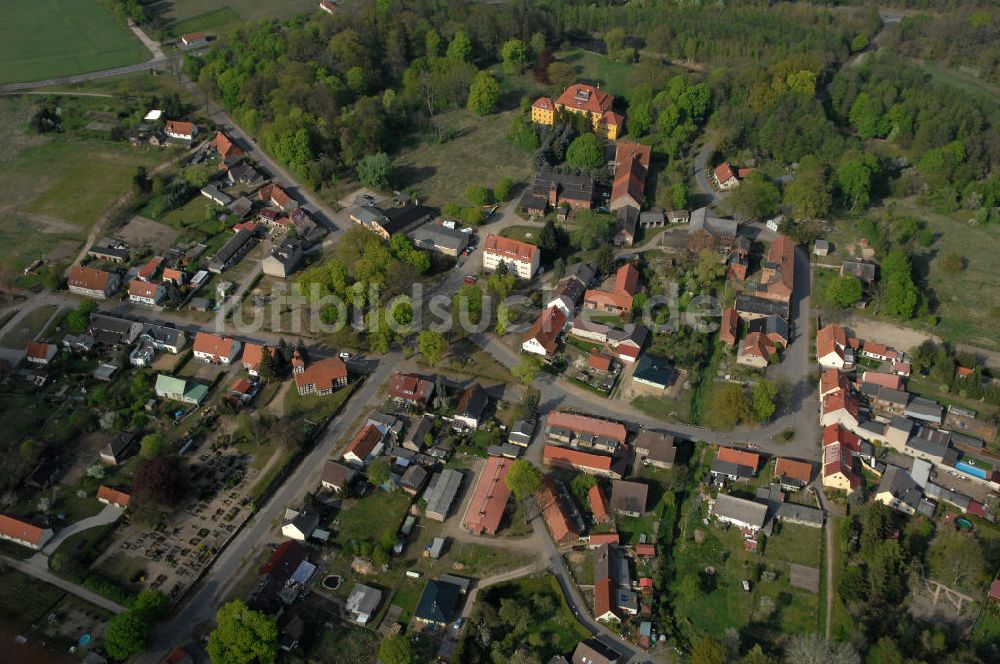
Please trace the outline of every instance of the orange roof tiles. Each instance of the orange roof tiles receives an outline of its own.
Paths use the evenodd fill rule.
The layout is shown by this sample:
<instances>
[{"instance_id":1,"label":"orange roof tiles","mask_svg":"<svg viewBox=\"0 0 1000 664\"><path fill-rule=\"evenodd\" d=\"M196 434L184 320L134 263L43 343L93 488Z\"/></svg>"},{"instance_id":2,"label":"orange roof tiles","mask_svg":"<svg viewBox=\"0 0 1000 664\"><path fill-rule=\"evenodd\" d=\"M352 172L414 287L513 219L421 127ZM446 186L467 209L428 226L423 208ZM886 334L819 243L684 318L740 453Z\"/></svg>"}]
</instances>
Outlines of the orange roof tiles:
<instances>
[{"instance_id":1,"label":"orange roof tiles","mask_svg":"<svg viewBox=\"0 0 1000 664\"><path fill-rule=\"evenodd\" d=\"M589 536L589 542L591 546L610 545L615 545L619 544L620 538L619 533L615 532L611 532L609 533L594 533Z\"/></svg>"},{"instance_id":2,"label":"orange roof tiles","mask_svg":"<svg viewBox=\"0 0 1000 664\"><path fill-rule=\"evenodd\" d=\"M419 376L411 374L395 373L390 378L388 386L388 393L393 398L420 403L428 403L434 388L434 383Z\"/></svg>"},{"instance_id":3,"label":"orange roof tiles","mask_svg":"<svg viewBox=\"0 0 1000 664\"><path fill-rule=\"evenodd\" d=\"M96 497L101 500L123 508L128 506L130 499L129 494L119 490L103 485L99 487Z\"/></svg>"},{"instance_id":4,"label":"orange roof tiles","mask_svg":"<svg viewBox=\"0 0 1000 664\"><path fill-rule=\"evenodd\" d=\"M480 476L463 521L464 528L476 534L488 533L495 534L498 529L511 492L504 481L512 463L510 459L490 456Z\"/></svg>"},{"instance_id":5,"label":"orange roof tiles","mask_svg":"<svg viewBox=\"0 0 1000 664\"><path fill-rule=\"evenodd\" d=\"M652 544L636 544L635 550L637 555L643 557L650 557L655 555L655 546Z\"/></svg>"},{"instance_id":6,"label":"orange roof tiles","mask_svg":"<svg viewBox=\"0 0 1000 664\"><path fill-rule=\"evenodd\" d=\"M503 258L527 262L532 262L538 249L535 245L520 241L491 234L489 234L486 239L484 245L484 251L502 256Z\"/></svg>"},{"instance_id":7,"label":"orange roof tiles","mask_svg":"<svg viewBox=\"0 0 1000 664\"><path fill-rule=\"evenodd\" d=\"M221 132L217 132L216 136L212 140L211 145L219 154L222 159L239 156L243 154L242 150L228 137Z\"/></svg>"},{"instance_id":8,"label":"orange roof tiles","mask_svg":"<svg viewBox=\"0 0 1000 664\"><path fill-rule=\"evenodd\" d=\"M855 420L859 420L860 416L860 409L857 400L846 392L842 391L827 396L823 399L822 408L822 412L824 415L835 412L842 409L846 410Z\"/></svg>"},{"instance_id":9,"label":"orange roof tiles","mask_svg":"<svg viewBox=\"0 0 1000 664\"><path fill-rule=\"evenodd\" d=\"M883 373L870 371L865 371L862 375L861 382L876 385L895 390L903 390L903 382L902 377L896 374Z\"/></svg>"},{"instance_id":10,"label":"orange roof tiles","mask_svg":"<svg viewBox=\"0 0 1000 664\"><path fill-rule=\"evenodd\" d=\"M812 466L807 463L795 460L784 458L778 458L776 462L775 471L775 475L779 477L784 476L794 479L806 484L810 481L812 474Z\"/></svg>"},{"instance_id":11,"label":"orange roof tiles","mask_svg":"<svg viewBox=\"0 0 1000 664\"><path fill-rule=\"evenodd\" d=\"M159 284L138 279L133 279L129 285L129 295L131 296L143 298L155 298L159 285Z\"/></svg>"},{"instance_id":12,"label":"orange roof tiles","mask_svg":"<svg viewBox=\"0 0 1000 664\"><path fill-rule=\"evenodd\" d=\"M70 268L68 275L68 285L90 290L105 291L107 287L111 274L107 272L85 266L75 265Z\"/></svg>"},{"instance_id":13,"label":"orange roof tiles","mask_svg":"<svg viewBox=\"0 0 1000 664\"><path fill-rule=\"evenodd\" d=\"M722 323L720 333L720 341L731 347L735 345L739 318L737 310L733 307L729 307L724 310L722 319Z\"/></svg>"},{"instance_id":14,"label":"orange roof tiles","mask_svg":"<svg viewBox=\"0 0 1000 664\"><path fill-rule=\"evenodd\" d=\"M725 447L720 447L717 453L717 459L720 461L730 462L739 465L751 467L756 470L759 463L759 455L748 451Z\"/></svg>"},{"instance_id":15,"label":"orange roof tiles","mask_svg":"<svg viewBox=\"0 0 1000 664\"><path fill-rule=\"evenodd\" d=\"M818 330L817 337L817 354L820 359L832 353L836 353L843 357L842 351L847 345L846 333L843 327L834 324L830 324Z\"/></svg>"},{"instance_id":16,"label":"orange roof tiles","mask_svg":"<svg viewBox=\"0 0 1000 664\"><path fill-rule=\"evenodd\" d=\"M600 419L583 415L559 411L549 412L547 419L547 426L566 429L579 433L587 433L597 436L601 436L624 443L627 436L627 429L623 423Z\"/></svg>"},{"instance_id":17,"label":"orange roof tiles","mask_svg":"<svg viewBox=\"0 0 1000 664\"><path fill-rule=\"evenodd\" d=\"M627 263L619 268L616 273L614 287L616 291L625 292L633 296L638 290L638 285L640 273L633 263Z\"/></svg>"},{"instance_id":18,"label":"orange roof tiles","mask_svg":"<svg viewBox=\"0 0 1000 664\"><path fill-rule=\"evenodd\" d=\"M588 490L588 497L594 519L598 522L606 521L609 517L608 510L608 502L600 485L596 484Z\"/></svg>"},{"instance_id":19,"label":"orange roof tiles","mask_svg":"<svg viewBox=\"0 0 1000 664\"><path fill-rule=\"evenodd\" d=\"M230 338L203 332L197 332L194 340L193 349L194 353L202 353L213 356L220 357L230 357L235 341Z\"/></svg>"},{"instance_id":20,"label":"orange roof tiles","mask_svg":"<svg viewBox=\"0 0 1000 664\"><path fill-rule=\"evenodd\" d=\"M357 432L345 450L343 455L352 454L363 461L374 451L376 447L382 440L382 432L373 424L368 424Z\"/></svg>"},{"instance_id":21,"label":"orange roof tiles","mask_svg":"<svg viewBox=\"0 0 1000 664\"><path fill-rule=\"evenodd\" d=\"M595 605L594 614L595 618L599 620L606 616L609 613L613 613L614 604L612 582L610 577L596 582L594 586Z\"/></svg>"},{"instance_id":22,"label":"orange roof tiles","mask_svg":"<svg viewBox=\"0 0 1000 664\"><path fill-rule=\"evenodd\" d=\"M194 134L195 126L192 122L169 120L165 124L166 132L173 134L190 136Z\"/></svg>"},{"instance_id":23,"label":"orange roof tiles","mask_svg":"<svg viewBox=\"0 0 1000 664\"><path fill-rule=\"evenodd\" d=\"M557 339L566 323L566 314L558 307L554 306L547 309L541 313L523 339L525 341L534 339L549 353L555 352L558 347Z\"/></svg>"},{"instance_id":24,"label":"orange roof tiles","mask_svg":"<svg viewBox=\"0 0 1000 664\"><path fill-rule=\"evenodd\" d=\"M613 97L600 89L589 85L577 83L566 88L556 101L557 105L588 112L594 114L602 114L611 109L613 102Z\"/></svg>"},{"instance_id":25,"label":"orange roof tiles","mask_svg":"<svg viewBox=\"0 0 1000 664\"><path fill-rule=\"evenodd\" d=\"M820 389L821 397L839 390L845 390L849 387L847 378L841 371L835 368L827 368L821 375L821 387Z\"/></svg>"},{"instance_id":26,"label":"orange roof tiles","mask_svg":"<svg viewBox=\"0 0 1000 664\"><path fill-rule=\"evenodd\" d=\"M631 309L633 301L633 297L625 292L610 292L594 289L586 291L584 298L586 304L594 308L609 307L626 311Z\"/></svg>"},{"instance_id":27,"label":"orange roof tiles","mask_svg":"<svg viewBox=\"0 0 1000 664\"><path fill-rule=\"evenodd\" d=\"M715 168L715 175L718 182L723 183L732 178L735 177L735 173L729 163L724 162Z\"/></svg>"},{"instance_id":28,"label":"orange roof tiles","mask_svg":"<svg viewBox=\"0 0 1000 664\"><path fill-rule=\"evenodd\" d=\"M8 537L36 545L40 544L43 534L43 529L34 525L9 516L0 514L0 533Z\"/></svg>"},{"instance_id":29,"label":"orange roof tiles","mask_svg":"<svg viewBox=\"0 0 1000 664\"><path fill-rule=\"evenodd\" d=\"M44 360L48 359L50 345L42 342L29 341L26 346L26 357L30 359Z\"/></svg>"},{"instance_id":30,"label":"orange roof tiles","mask_svg":"<svg viewBox=\"0 0 1000 664\"><path fill-rule=\"evenodd\" d=\"M594 347L589 355L588 360L588 368L599 371L606 372L610 370L612 358L609 356L602 353L595 348Z\"/></svg>"},{"instance_id":31,"label":"orange roof tiles","mask_svg":"<svg viewBox=\"0 0 1000 664\"><path fill-rule=\"evenodd\" d=\"M768 294L787 300L791 297L794 287L795 244L788 236L780 235L769 247L767 258L767 265L775 271L777 278L766 285Z\"/></svg>"},{"instance_id":32,"label":"orange roof tiles","mask_svg":"<svg viewBox=\"0 0 1000 664\"><path fill-rule=\"evenodd\" d=\"M543 96L544 97L540 97L533 102L532 107L535 108L546 111L554 111L554 105L551 99Z\"/></svg>"},{"instance_id":33,"label":"orange roof tiles","mask_svg":"<svg viewBox=\"0 0 1000 664\"><path fill-rule=\"evenodd\" d=\"M858 435L838 424L832 424L825 427L823 434L823 443L824 447L836 443L838 443L855 452L860 451L860 438Z\"/></svg>"},{"instance_id":34,"label":"orange roof tiles","mask_svg":"<svg viewBox=\"0 0 1000 664\"><path fill-rule=\"evenodd\" d=\"M313 385L316 391L331 389L336 386L337 382L347 378L348 372L346 364L338 358L332 357L308 363L301 371L293 371L293 376L297 387Z\"/></svg>"},{"instance_id":35,"label":"orange roof tiles","mask_svg":"<svg viewBox=\"0 0 1000 664\"><path fill-rule=\"evenodd\" d=\"M555 542L560 543L576 538L578 534L557 497L553 486L550 481L544 481L536 496L537 501L547 525Z\"/></svg>"},{"instance_id":36,"label":"orange roof tiles","mask_svg":"<svg viewBox=\"0 0 1000 664\"><path fill-rule=\"evenodd\" d=\"M612 464L612 458L608 456L598 455L553 445L546 445L543 452L543 463L567 466L577 469L588 469L603 472L610 472Z\"/></svg>"},{"instance_id":37,"label":"orange roof tiles","mask_svg":"<svg viewBox=\"0 0 1000 664\"><path fill-rule=\"evenodd\" d=\"M272 357L275 355L276 349L270 346L247 342L244 346L242 357L242 365L249 370L257 371L263 358L263 354L266 348Z\"/></svg>"}]
</instances>

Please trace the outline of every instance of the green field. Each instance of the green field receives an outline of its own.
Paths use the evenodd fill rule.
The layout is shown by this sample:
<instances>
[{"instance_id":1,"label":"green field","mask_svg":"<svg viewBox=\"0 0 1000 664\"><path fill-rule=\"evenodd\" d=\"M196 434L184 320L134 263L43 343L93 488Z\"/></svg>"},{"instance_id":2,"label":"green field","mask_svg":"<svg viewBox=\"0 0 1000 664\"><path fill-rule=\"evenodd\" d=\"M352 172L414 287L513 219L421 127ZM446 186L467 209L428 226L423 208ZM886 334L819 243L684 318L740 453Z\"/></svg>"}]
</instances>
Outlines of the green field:
<instances>
[{"instance_id":1,"label":"green field","mask_svg":"<svg viewBox=\"0 0 1000 664\"><path fill-rule=\"evenodd\" d=\"M141 62L151 57L143 45L109 12L102 8L96 0L32 0L31 2L9 3L4 9L4 39L0 41L0 83L40 80L123 66Z\"/></svg>"},{"instance_id":2,"label":"green field","mask_svg":"<svg viewBox=\"0 0 1000 664\"><path fill-rule=\"evenodd\" d=\"M628 77L634 66L630 64L614 62L604 55L579 49L556 53L557 60L573 66L577 73L580 81L593 84L599 84L602 89L615 96L621 97L625 95L629 89Z\"/></svg>"},{"instance_id":3,"label":"green field","mask_svg":"<svg viewBox=\"0 0 1000 664\"><path fill-rule=\"evenodd\" d=\"M178 38L191 32L204 31L218 35L242 22L240 15L232 8L227 6L172 23L164 32L171 37Z\"/></svg>"},{"instance_id":4,"label":"green field","mask_svg":"<svg viewBox=\"0 0 1000 664\"><path fill-rule=\"evenodd\" d=\"M468 205L462 194L469 184L479 184L493 188L504 176L509 177L516 183L526 183L532 172L531 155L505 139L506 131L515 112L506 112L484 117L478 117L464 110L457 110L437 116L435 121L443 130L453 132L454 138L437 144L422 140L402 149L394 159L394 184L400 187L413 187L421 200L433 205L440 205L450 202Z\"/></svg>"},{"instance_id":5,"label":"green field","mask_svg":"<svg viewBox=\"0 0 1000 664\"><path fill-rule=\"evenodd\" d=\"M318 11L317 3L312 0L166 0L155 5L154 11L160 12L167 25L161 36L165 39L178 38L184 34L199 31L207 31L218 36L238 26L246 21L250 21L288 18L297 14Z\"/></svg>"},{"instance_id":6,"label":"green field","mask_svg":"<svg viewBox=\"0 0 1000 664\"><path fill-rule=\"evenodd\" d=\"M979 80L974 76L948 67L939 62L931 61L925 61L920 64L921 68L931 76L932 81L952 86L970 94L979 95L994 99L1000 98L1000 88L985 81Z\"/></svg>"}]
</instances>

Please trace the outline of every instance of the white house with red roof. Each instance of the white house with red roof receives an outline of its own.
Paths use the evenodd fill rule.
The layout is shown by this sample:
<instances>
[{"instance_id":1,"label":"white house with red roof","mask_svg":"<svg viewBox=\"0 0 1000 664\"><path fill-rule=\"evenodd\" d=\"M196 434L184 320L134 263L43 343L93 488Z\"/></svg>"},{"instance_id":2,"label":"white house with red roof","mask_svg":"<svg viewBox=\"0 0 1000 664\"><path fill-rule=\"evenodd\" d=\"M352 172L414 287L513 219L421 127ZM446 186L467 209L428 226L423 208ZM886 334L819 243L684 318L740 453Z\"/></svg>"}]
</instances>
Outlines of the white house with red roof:
<instances>
[{"instance_id":1,"label":"white house with red roof","mask_svg":"<svg viewBox=\"0 0 1000 664\"><path fill-rule=\"evenodd\" d=\"M166 287L161 283L151 282L138 279L133 279L129 285L129 302L136 304L140 304L152 306L158 305L161 300L166 296Z\"/></svg>"},{"instance_id":2,"label":"white house with red roof","mask_svg":"<svg viewBox=\"0 0 1000 664\"><path fill-rule=\"evenodd\" d=\"M524 242L491 234L489 234L484 242L483 249L482 265L484 270L493 271L502 263L506 263L511 273L522 279L531 279L537 271L540 264L540 251L537 246Z\"/></svg>"},{"instance_id":3,"label":"white house with red roof","mask_svg":"<svg viewBox=\"0 0 1000 664\"><path fill-rule=\"evenodd\" d=\"M0 514L0 539L7 540L34 550L41 550L52 537L54 532L49 528L43 528L16 518L6 515Z\"/></svg>"},{"instance_id":4,"label":"white house with red roof","mask_svg":"<svg viewBox=\"0 0 1000 664\"><path fill-rule=\"evenodd\" d=\"M32 341L27 344L26 349L25 360L30 363L42 365L47 365L54 357L57 353L58 349L56 345Z\"/></svg>"},{"instance_id":5,"label":"white house with red roof","mask_svg":"<svg viewBox=\"0 0 1000 664\"><path fill-rule=\"evenodd\" d=\"M558 349L558 337L562 332L567 320L565 313L558 307L550 307L543 311L523 339L522 348L525 352L547 357L555 353Z\"/></svg>"},{"instance_id":6,"label":"white house with red roof","mask_svg":"<svg viewBox=\"0 0 1000 664\"><path fill-rule=\"evenodd\" d=\"M830 395L823 399L820 424L825 427L834 424L838 424L852 431L856 430L860 423L860 408L857 398L845 391L841 391Z\"/></svg>"},{"instance_id":7,"label":"white house with red roof","mask_svg":"<svg viewBox=\"0 0 1000 664\"><path fill-rule=\"evenodd\" d=\"M241 342L228 337L202 332L198 332L195 337L193 348L194 357L209 363L228 365L234 361L239 354L242 346Z\"/></svg>"},{"instance_id":8,"label":"white house with red roof","mask_svg":"<svg viewBox=\"0 0 1000 664\"><path fill-rule=\"evenodd\" d=\"M164 131L168 137L179 140L192 141L197 134L197 126L190 122L173 120L166 121Z\"/></svg>"}]
</instances>

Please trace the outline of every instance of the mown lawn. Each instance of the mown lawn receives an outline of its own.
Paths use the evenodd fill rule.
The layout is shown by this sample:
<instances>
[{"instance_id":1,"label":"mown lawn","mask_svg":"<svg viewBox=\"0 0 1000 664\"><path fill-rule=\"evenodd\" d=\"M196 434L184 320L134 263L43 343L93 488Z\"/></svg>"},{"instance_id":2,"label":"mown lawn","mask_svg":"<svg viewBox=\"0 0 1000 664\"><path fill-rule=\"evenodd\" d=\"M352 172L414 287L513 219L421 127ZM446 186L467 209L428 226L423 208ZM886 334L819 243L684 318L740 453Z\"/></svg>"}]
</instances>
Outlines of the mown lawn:
<instances>
[{"instance_id":1,"label":"mown lawn","mask_svg":"<svg viewBox=\"0 0 1000 664\"><path fill-rule=\"evenodd\" d=\"M767 539L765 556L768 561L782 561L819 568L821 560L822 529L802 525L782 523L777 525L771 537Z\"/></svg>"},{"instance_id":2,"label":"mown lawn","mask_svg":"<svg viewBox=\"0 0 1000 664\"><path fill-rule=\"evenodd\" d=\"M566 63L574 67L578 75L578 81L594 84L599 84L601 89L620 97L625 95L629 90L628 77L632 69L632 64L614 62L604 55L579 49L566 50L556 54L557 61Z\"/></svg>"},{"instance_id":3,"label":"mown lawn","mask_svg":"<svg viewBox=\"0 0 1000 664\"><path fill-rule=\"evenodd\" d=\"M0 83L40 80L117 67L140 62L152 56L131 32L96 0L33 0L29 2L4 3L4 39L0 41Z\"/></svg>"},{"instance_id":4,"label":"mown lawn","mask_svg":"<svg viewBox=\"0 0 1000 664\"><path fill-rule=\"evenodd\" d=\"M339 522L335 527L337 540L343 545L350 541L378 543L382 537L392 537L402 524L411 502L410 497L402 491L390 492L378 491L357 500L346 501L337 518Z\"/></svg>"},{"instance_id":5,"label":"mown lawn","mask_svg":"<svg viewBox=\"0 0 1000 664\"><path fill-rule=\"evenodd\" d=\"M246 20L253 20L289 17L306 11L318 11L316 2L309 0L172 0L165 12L165 17L172 21L186 21L218 12L220 9L227 8L239 18Z\"/></svg>"}]
</instances>

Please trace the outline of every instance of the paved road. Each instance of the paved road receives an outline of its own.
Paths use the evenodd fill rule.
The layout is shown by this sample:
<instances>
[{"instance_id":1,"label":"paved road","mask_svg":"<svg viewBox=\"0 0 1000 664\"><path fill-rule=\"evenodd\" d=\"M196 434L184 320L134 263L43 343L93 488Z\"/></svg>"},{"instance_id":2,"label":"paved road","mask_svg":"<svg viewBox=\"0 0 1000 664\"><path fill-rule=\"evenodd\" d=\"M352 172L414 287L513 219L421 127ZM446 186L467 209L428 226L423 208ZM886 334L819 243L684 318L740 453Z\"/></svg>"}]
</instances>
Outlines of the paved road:
<instances>
[{"instance_id":1,"label":"paved road","mask_svg":"<svg viewBox=\"0 0 1000 664\"><path fill-rule=\"evenodd\" d=\"M719 138L715 132L707 131L705 137L705 141L695 158L694 165L694 174L698 193L702 198L701 205L710 207L718 204L724 198L712 185L709 173L709 160L718 142Z\"/></svg>"},{"instance_id":2,"label":"paved road","mask_svg":"<svg viewBox=\"0 0 1000 664\"><path fill-rule=\"evenodd\" d=\"M123 510L116 506L108 504L104 507L100 513L73 523L58 532L43 548L43 553L47 556L51 556L65 540L74 535L89 529L114 523L122 516Z\"/></svg>"},{"instance_id":3,"label":"paved road","mask_svg":"<svg viewBox=\"0 0 1000 664\"><path fill-rule=\"evenodd\" d=\"M27 560L20 560L4 556L0 556L3 563L18 571L36 578L51 585L55 586L88 602L114 613L120 613L126 611L124 607L82 586L77 585L50 572L47 565L48 558L42 554L38 554Z\"/></svg>"}]
</instances>

